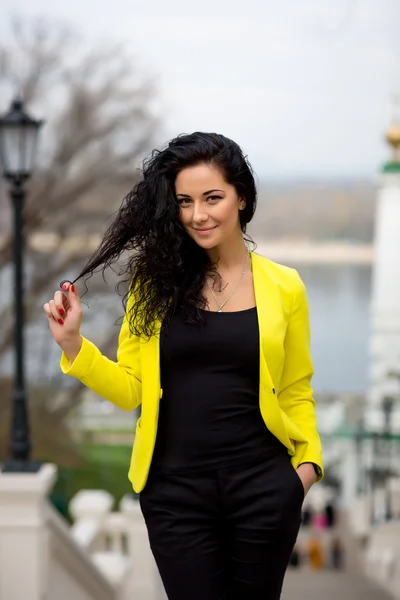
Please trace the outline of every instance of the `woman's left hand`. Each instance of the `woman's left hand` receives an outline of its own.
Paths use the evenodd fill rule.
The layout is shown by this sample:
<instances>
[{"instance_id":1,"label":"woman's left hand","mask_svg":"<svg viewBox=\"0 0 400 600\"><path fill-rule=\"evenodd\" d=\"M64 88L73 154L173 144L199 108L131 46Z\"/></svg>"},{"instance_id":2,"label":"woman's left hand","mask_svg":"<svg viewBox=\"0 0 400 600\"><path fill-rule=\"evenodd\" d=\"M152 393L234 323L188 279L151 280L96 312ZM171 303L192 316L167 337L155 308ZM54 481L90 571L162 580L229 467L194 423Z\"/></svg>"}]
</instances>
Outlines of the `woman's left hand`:
<instances>
[{"instance_id":1,"label":"woman's left hand","mask_svg":"<svg viewBox=\"0 0 400 600\"><path fill-rule=\"evenodd\" d=\"M297 469L297 473L303 485L304 489L304 496L306 496L314 483L316 482L317 476L314 469L313 465L308 463L300 465Z\"/></svg>"}]
</instances>

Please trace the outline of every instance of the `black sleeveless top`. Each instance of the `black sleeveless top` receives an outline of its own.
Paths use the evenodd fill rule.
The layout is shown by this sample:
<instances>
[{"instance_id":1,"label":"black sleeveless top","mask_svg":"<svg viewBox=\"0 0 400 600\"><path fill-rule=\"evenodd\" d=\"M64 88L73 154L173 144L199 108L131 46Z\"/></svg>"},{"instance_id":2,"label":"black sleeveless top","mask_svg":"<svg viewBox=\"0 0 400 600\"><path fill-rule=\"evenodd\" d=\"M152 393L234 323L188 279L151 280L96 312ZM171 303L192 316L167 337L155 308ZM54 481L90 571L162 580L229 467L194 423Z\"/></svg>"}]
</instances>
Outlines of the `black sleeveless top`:
<instances>
[{"instance_id":1,"label":"black sleeveless top","mask_svg":"<svg viewBox=\"0 0 400 600\"><path fill-rule=\"evenodd\" d=\"M168 328L162 327L160 335L160 357L162 397L160 403L158 430L152 468L164 472L183 472L201 469L205 470L244 462L256 457L273 455L288 451L267 428L262 418L259 405L259 332L256 308L235 312L218 312L202 311L206 322L201 325L185 323L182 315L178 310Z\"/></svg>"}]
</instances>

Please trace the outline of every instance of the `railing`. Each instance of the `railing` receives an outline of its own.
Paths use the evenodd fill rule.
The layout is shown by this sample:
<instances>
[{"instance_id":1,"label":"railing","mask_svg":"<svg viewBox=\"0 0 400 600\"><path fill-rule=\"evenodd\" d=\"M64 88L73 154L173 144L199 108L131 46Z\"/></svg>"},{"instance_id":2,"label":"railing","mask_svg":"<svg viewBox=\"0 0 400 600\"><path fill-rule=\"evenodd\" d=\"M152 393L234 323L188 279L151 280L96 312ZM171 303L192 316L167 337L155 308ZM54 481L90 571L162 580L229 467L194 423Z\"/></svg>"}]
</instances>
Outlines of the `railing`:
<instances>
[{"instance_id":1,"label":"railing","mask_svg":"<svg viewBox=\"0 0 400 600\"><path fill-rule=\"evenodd\" d=\"M46 598L57 600L67 600L79 598L84 598L100 600L119 600L119 592L117 582L111 582L104 572L94 563L89 555L75 543L68 526L52 507L48 504L47 525L47 533L49 544L47 590Z\"/></svg>"},{"instance_id":2,"label":"railing","mask_svg":"<svg viewBox=\"0 0 400 600\"><path fill-rule=\"evenodd\" d=\"M111 495L101 490L81 490L72 500L70 504L70 512L74 521L71 532L76 542L82 546L97 566L113 584L119 586L121 600L137 598L145 600L160 600L165 597L154 560L149 545L146 527L137 501L130 496L126 496L121 500L119 512L112 512L113 499Z\"/></svg>"},{"instance_id":3,"label":"railing","mask_svg":"<svg viewBox=\"0 0 400 600\"><path fill-rule=\"evenodd\" d=\"M353 537L354 537L362 541L367 539L371 531L372 503L370 495L364 494L356 498L349 510L349 523Z\"/></svg>"},{"instance_id":4,"label":"railing","mask_svg":"<svg viewBox=\"0 0 400 600\"><path fill-rule=\"evenodd\" d=\"M161 600L165 598L155 564L149 546L146 528L137 502L131 497L122 498L119 512L112 512L113 498L104 491L80 491L71 503L71 512L75 522L71 528L46 499L56 479L56 468L52 465L43 465L38 473L0 473L0 598L7 600L72 600Z\"/></svg>"},{"instance_id":5,"label":"railing","mask_svg":"<svg viewBox=\"0 0 400 600\"><path fill-rule=\"evenodd\" d=\"M349 513L349 525L353 536L359 543L359 549L362 555L363 570L366 576L384 589L394 598L400 600L400 478L391 478L388 483L388 496L391 518L385 522L377 523L373 522L374 499L370 493L358 497L350 508Z\"/></svg>"},{"instance_id":6,"label":"railing","mask_svg":"<svg viewBox=\"0 0 400 600\"><path fill-rule=\"evenodd\" d=\"M400 600L400 521L388 521L388 522L375 525L372 527L365 557L365 572L366 576L377 583L395 598Z\"/></svg>"}]
</instances>

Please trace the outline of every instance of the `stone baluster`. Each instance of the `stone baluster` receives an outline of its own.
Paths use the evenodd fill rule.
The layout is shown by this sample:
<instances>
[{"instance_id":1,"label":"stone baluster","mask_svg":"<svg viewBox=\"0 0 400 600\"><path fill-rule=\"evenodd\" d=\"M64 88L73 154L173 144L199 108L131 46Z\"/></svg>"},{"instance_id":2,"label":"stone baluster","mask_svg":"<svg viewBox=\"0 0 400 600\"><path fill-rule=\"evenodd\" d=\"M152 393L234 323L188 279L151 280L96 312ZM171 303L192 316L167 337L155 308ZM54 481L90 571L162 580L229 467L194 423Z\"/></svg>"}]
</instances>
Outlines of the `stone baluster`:
<instances>
[{"instance_id":1,"label":"stone baluster","mask_svg":"<svg viewBox=\"0 0 400 600\"><path fill-rule=\"evenodd\" d=\"M71 528L71 533L77 543L92 553L105 550L105 539L103 533L105 529L105 524L114 503L114 498L107 492L103 490L80 490L72 499L69 506L69 510L74 522Z\"/></svg>"}]
</instances>

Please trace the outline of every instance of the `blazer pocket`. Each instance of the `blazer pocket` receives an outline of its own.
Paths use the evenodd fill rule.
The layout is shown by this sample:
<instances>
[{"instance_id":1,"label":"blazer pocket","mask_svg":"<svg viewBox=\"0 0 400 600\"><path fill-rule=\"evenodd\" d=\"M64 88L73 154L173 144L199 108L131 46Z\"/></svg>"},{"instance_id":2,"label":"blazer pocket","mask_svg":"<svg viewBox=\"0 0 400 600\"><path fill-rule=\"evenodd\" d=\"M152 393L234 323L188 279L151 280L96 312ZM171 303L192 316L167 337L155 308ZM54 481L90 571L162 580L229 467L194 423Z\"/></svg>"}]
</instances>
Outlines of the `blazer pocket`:
<instances>
[{"instance_id":1,"label":"blazer pocket","mask_svg":"<svg viewBox=\"0 0 400 600\"><path fill-rule=\"evenodd\" d=\"M303 442L308 442L307 438L306 438L299 428L287 414L281 408L282 419L288 434L288 437L296 441Z\"/></svg>"},{"instance_id":2,"label":"blazer pocket","mask_svg":"<svg viewBox=\"0 0 400 600\"><path fill-rule=\"evenodd\" d=\"M141 421L142 417L139 417L136 424L134 439L132 453L132 463L137 463L138 456L140 455L140 452L142 444L142 434L143 432L141 426Z\"/></svg>"}]
</instances>

